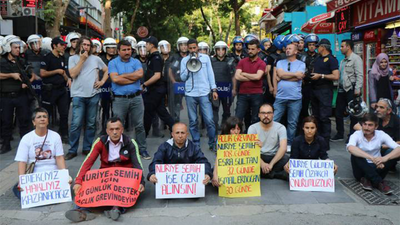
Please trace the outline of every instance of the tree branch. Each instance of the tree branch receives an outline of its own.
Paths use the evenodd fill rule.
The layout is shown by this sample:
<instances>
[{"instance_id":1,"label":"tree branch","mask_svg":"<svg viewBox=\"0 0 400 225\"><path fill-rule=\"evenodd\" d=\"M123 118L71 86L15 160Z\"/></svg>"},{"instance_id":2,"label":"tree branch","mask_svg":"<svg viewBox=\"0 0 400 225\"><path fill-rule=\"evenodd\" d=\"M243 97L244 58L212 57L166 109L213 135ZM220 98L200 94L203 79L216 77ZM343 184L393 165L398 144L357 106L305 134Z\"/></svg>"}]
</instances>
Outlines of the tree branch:
<instances>
[{"instance_id":1,"label":"tree branch","mask_svg":"<svg viewBox=\"0 0 400 225\"><path fill-rule=\"evenodd\" d=\"M133 12L133 14L131 18L130 25L130 29L128 33L128 34L132 34L134 24L136 15L140 4L140 0L136 0L135 8Z\"/></svg>"},{"instance_id":2,"label":"tree branch","mask_svg":"<svg viewBox=\"0 0 400 225\"><path fill-rule=\"evenodd\" d=\"M200 8L202 16L206 24L209 28L211 32L213 39L212 43L213 42L216 40L214 31L208 21L204 13L202 5Z\"/></svg>"}]
</instances>

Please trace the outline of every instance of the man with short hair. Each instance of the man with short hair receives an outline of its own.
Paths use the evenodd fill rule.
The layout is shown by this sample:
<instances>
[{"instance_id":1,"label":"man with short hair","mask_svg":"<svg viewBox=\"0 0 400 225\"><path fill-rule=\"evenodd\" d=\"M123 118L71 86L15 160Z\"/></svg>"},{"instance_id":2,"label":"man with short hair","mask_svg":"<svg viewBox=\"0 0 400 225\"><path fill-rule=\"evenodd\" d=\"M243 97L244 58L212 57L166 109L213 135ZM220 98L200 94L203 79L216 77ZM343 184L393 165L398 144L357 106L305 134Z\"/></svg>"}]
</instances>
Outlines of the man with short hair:
<instances>
[{"instance_id":1,"label":"man with short hair","mask_svg":"<svg viewBox=\"0 0 400 225\"><path fill-rule=\"evenodd\" d=\"M339 87L337 96L335 114L337 134L330 140L333 141L339 141L343 140L344 134L344 114L346 110L348 103L356 97L360 96L363 86L363 63L362 59L358 55L353 52L354 45L353 41L349 39L344 39L341 44L341 51L346 57L341 61L339 71L340 69ZM354 131L353 127L357 122L357 118L350 115L350 130L349 137Z\"/></svg>"},{"instance_id":2,"label":"man with short hair","mask_svg":"<svg viewBox=\"0 0 400 225\"><path fill-rule=\"evenodd\" d=\"M287 58L282 60L278 61L277 66L277 76L280 81L278 82L277 86L277 90L276 99L274 103L275 112L274 115L274 121L280 121L284 114L287 114L287 123L288 151L290 151L290 147L293 139L294 139L297 126L298 118L301 110L302 104L302 94L301 90L302 84L302 80L304 76L305 68L305 63L297 59L296 60L297 52L297 47L294 43L287 45L286 50L286 54Z\"/></svg>"},{"instance_id":3,"label":"man with short hair","mask_svg":"<svg viewBox=\"0 0 400 225\"><path fill-rule=\"evenodd\" d=\"M264 103L259 109L259 113L260 122L254 124L250 126L248 130L248 134L258 134L259 144L261 148L260 162L261 172L261 176L267 178L276 178L287 179L287 175L284 171L284 165L288 162L289 158L286 154L287 146L287 136L286 129L283 125L278 122L274 121L274 110L273 106L268 103Z\"/></svg>"},{"instance_id":4,"label":"man with short hair","mask_svg":"<svg viewBox=\"0 0 400 225\"><path fill-rule=\"evenodd\" d=\"M213 174L211 168L211 166L207 159L204 155L199 146L188 139L188 132L186 124L178 122L173 126L171 134L172 138L161 144L155 154L152 162L149 166L149 172L147 178L151 183L157 183L157 179L155 173L155 166L158 164L205 164L205 179L203 180L203 184L207 184L211 179Z\"/></svg>"},{"instance_id":5,"label":"man with short hair","mask_svg":"<svg viewBox=\"0 0 400 225\"><path fill-rule=\"evenodd\" d=\"M242 59L239 63L236 68L235 77L236 80L240 81L239 92L237 99L236 115L241 121L245 117L246 111L251 110L251 124L252 124L258 121L257 114L259 108L262 103L263 99L263 83L262 78L266 69L266 63L257 56L260 50L259 45L259 41L256 39L252 39L247 45L248 53L249 57Z\"/></svg>"},{"instance_id":6,"label":"man with short hair","mask_svg":"<svg viewBox=\"0 0 400 225\"><path fill-rule=\"evenodd\" d=\"M113 102L113 113L121 119L123 124L125 124L125 119L129 113L135 129L136 139L138 143L140 155L147 160L151 158L147 151L145 130L143 125L144 109L143 99L141 95L142 90L140 84L140 80L143 76L143 70L140 61L132 57L132 50L131 43L128 41L124 40L119 42L117 47L118 51L118 56L109 63L109 69L112 82L112 90L114 99Z\"/></svg>"},{"instance_id":7,"label":"man with short hair","mask_svg":"<svg viewBox=\"0 0 400 225\"><path fill-rule=\"evenodd\" d=\"M108 68L99 57L91 54L91 49L93 45L91 41L88 37L80 37L76 54L69 58L69 72L73 80L71 85L72 109L72 116L69 139L70 141L70 150L64 159L69 160L77 156L80 136L84 119L85 121L85 129L82 153L85 155L89 154L96 132L96 120L98 108L98 104L100 99L100 89L104 84L108 78ZM99 80L98 70L102 70L104 74L102 80Z\"/></svg>"},{"instance_id":8,"label":"man with short hair","mask_svg":"<svg viewBox=\"0 0 400 225\"><path fill-rule=\"evenodd\" d=\"M107 122L107 128L106 130L107 134L100 137L95 141L89 155L86 158L81 167L75 179L75 184L73 188L75 195L77 195L82 187L82 183L86 174L92 167L99 157L100 159L100 168L110 168L114 167L133 168L139 169L143 171L138 149L137 145L134 139L130 139L130 137L124 134L124 130L122 122L118 117L112 117ZM95 218L94 214L89 211L89 208L83 208L77 207L77 209L67 211L65 215L68 219L74 222L79 222L93 219ZM121 214L126 213L126 208L113 206L110 211L105 211L105 215L113 220L118 220ZM139 192L143 192L145 188L144 189L145 181L142 173L141 183L138 190Z\"/></svg>"},{"instance_id":9,"label":"man with short hair","mask_svg":"<svg viewBox=\"0 0 400 225\"><path fill-rule=\"evenodd\" d=\"M213 118L212 106L209 95L212 91L212 97L214 100L218 100L217 88L215 83L215 79L211 61L209 56L198 52L198 44L196 39L190 39L187 43L190 54L182 59L180 70L181 72L180 77L185 83L185 96L188 110L189 122L189 128L194 144L200 146L200 134L198 130L198 106L200 106L200 112L206 124L208 137L208 145L210 150L214 152L215 144L216 130ZM187 64L189 60L193 55L198 59L202 66L200 70L196 72L192 72L188 71Z\"/></svg>"},{"instance_id":10,"label":"man with short hair","mask_svg":"<svg viewBox=\"0 0 400 225\"><path fill-rule=\"evenodd\" d=\"M351 134L347 148L351 155L351 162L353 170L353 174L357 181L359 181L364 190L371 191L373 186L379 189L383 193L387 195L392 193L391 189L384 180L389 170L397 162L393 159L400 157L400 145L395 142L389 135L382 131L378 130L378 118L375 114L366 113L361 121L362 129ZM382 157L381 154L381 147L383 144L395 150Z\"/></svg>"}]
</instances>

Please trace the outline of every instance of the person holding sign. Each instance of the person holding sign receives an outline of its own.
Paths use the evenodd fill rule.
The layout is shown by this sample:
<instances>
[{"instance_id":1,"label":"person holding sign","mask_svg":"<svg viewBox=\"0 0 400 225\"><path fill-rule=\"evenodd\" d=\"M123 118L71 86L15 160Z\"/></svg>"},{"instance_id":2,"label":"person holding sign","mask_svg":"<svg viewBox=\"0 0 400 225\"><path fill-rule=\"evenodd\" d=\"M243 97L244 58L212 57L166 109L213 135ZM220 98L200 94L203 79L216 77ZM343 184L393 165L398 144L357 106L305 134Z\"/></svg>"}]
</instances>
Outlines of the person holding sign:
<instances>
[{"instance_id":1,"label":"person holding sign","mask_svg":"<svg viewBox=\"0 0 400 225\"><path fill-rule=\"evenodd\" d=\"M264 103L259 109L259 116L260 122L254 124L250 126L248 130L248 134L258 134L259 140L259 144L261 148L261 158L260 162L261 172L261 176L265 178L278 178L282 179L287 180L288 176L283 170L283 168L290 158L285 154L287 149L287 137L286 128L281 124L273 120L274 114L274 109L272 105L268 103Z\"/></svg>"},{"instance_id":2,"label":"person holding sign","mask_svg":"<svg viewBox=\"0 0 400 225\"><path fill-rule=\"evenodd\" d=\"M379 189L383 193L387 195L392 193L391 189L384 180L389 170L396 162L396 158L400 157L400 145L395 142L390 136L383 131L377 130L378 124L378 117L370 113L366 113L361 120L362 130L354 132L350 137L349 142L347 145L347 149L351 155L351 162L354 176L360 183L364 190L371 191L373 186ZM393 151L382 157L381 154L381 148L382 144L394 149Z\"/></svg>"},{"instance_id":3,"label":"person holding sign","mask_svg":"<svg viewBox=\"0 0 400 225\"><path fill-rule=\"evenodd\" d=\"M49 119L49 115L46 109L42 108L37 108L33 113L32 120L35 130L32 131L23 136L19 144L15 159L18 163L18 175L23 175L27 173L27 165L31 166L32 162L34 165L33 173L48 171L65 169L66 167L64 157L64 152L60 135L53 131L48 129ZM21 190L19 182L13 189L14 194L19 198L21 198Z\"/></svg>"},{"instance_id":4,"label":"person holding sign","mask_svg":"<svg viewBox=\"0 0 400 225\"><path fill-rule=\"evenodd\" d=\"M312 116L309 116L303 119L303 128L304 134L298 136L293 140L292 144L292 148L290 156L291 159L312 159L319 160L317 159L325 160L329 160L327 152L328 147L325 141L321 136L317 135L317 122L316 118ZM289 161L284 168L287 173L289 173ZM334 166L334 174L336 174L338 168L336 164Z\"/></svg>"},{"instance_id":5,"label":"person holding sign","mask_svg":"<svg viewBox=\"0 0 400 225\"><path fill-rule=\"evenodd\" d=\"M172 138L161 144L158 149L154 156L153 160L149 166L149 172L147 178L152 183L157 183L157 179L155 173L155 168L157 164L188 164L192 163L201 164L205 164L205 178L202 183L206 185L210 181L212 177L212 173L211 166L207 159L204 155L199 146L195 144L187 138L188 134L187 125L179 122L174 124L172 128Z\"/></svg>"},{"instance_id":6,"label":"person holding sign","mask_svg":"<svg viewBox=\"0 0 400 225\"><path fill-rule=\"evenodd\" d=\"M100 137L95 141L91 150L82 165L75 179L75 184L73 188L75 195L78 195L84 181L84 178L86 174L91 168L100 155L101 169L118 167L142 169L142 164L140 159L138 146L134 140L129 138L127 135L123 134L124 131L121 119L117 117L112 117L107 122L106 135ZM77 209L67 211L65 215L66 218L74 222L78 222L93 219L95 218L94 214L90 212L87 208L83 208L77 207ZM113 220L117 220L126 210L125 208L115 206L109 211L105 211L105 215ZM143 177L142 177L140 186L138 191L143 193L145 182Z\"/></svg>"}]
</instances>

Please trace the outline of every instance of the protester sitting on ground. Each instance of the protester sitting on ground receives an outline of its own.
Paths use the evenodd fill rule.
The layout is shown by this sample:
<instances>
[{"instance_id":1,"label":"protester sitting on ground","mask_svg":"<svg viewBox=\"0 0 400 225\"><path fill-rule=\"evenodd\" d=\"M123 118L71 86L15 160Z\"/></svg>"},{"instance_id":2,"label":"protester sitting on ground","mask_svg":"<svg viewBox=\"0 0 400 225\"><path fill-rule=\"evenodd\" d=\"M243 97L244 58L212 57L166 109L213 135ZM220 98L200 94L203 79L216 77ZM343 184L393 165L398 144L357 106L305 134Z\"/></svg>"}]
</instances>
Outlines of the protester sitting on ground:
<instances>
[{"instance_id":1,"label":"protester sitting on ground","mask_svg":"<svg viewBox=\"0 0 400 225\"><path fill-rule=\"evenodd\" d=\"M347 145L347 149L351 155L351 162L353 170L353 174L357 181L359 181L364 190L371 191L373 186L379 189L383 193L387 195L392 193L391 189L384 180L389 170L396 162L394 159L400 157L400 145L393 141L391 137L383 131L377 130L378 124L378 116L367 112L361 120L362 130L357 131L352 134ZM383 157L381 155L381 145L386 144L390 148L395 149Z\"/></svg>"},{"instance_id":2,"label":"protester sitting on ground","mask_svg":"<svg viewBox=\"0 0 400 225\"><path fill-rule=\"evenodd\" d=\"M207 159L204 155L199 146L195 144L187 138L188 136L188 129L186 124L178 122L173 125L171 134L172 138L161 144L158 149L154 156L153 160L149 166L149 172L147 178L152 183L157 183L157 179L155 173L155 166L158 164L205 164L205 178L202 183L206 185L210 181L212 177L212 173L211 166Z\"/></svg>"},{"instance_id":3,"label":"protester sitting on ground","mask_svg":"<svg viewBox=\"0 0 400 225\"><path fill-rule=\"evenodd\" d=\"M88 172L99 157L101 163L100 168L122 167L127 168L134 168L142 170L142 164L140 159L139 150L135 141L128 136L123 134L124 130L123 125L120 118L116 117L113 117L107 120L106 129L107 134L100 137L95 141L91 150L82 165L75 180L75 184L73 188L75 195L77 195L81 189L84 176ZM95 218L95 214L91 213L89 208L76 207L76 209L70 210L65 213L66 218L74 222L78 222L90 220ZM117 221L121 214L126 213L126 208L113 206L110 210L106 210L104 213L107 217ZM142 192L146 189L144 187L145 181L143 175L142 177L138 192Z\"/></svg>"},{"instance_id":4,"label":"protester sitting on ground","mask_svg":"<svg viewBox=\"0 0 400 225\"><path fill-rule=\"evenodd\" d=\"M34 164L33 173L48 171L65 169L66 167L64 157L64 152L60 135L58 133L48 129L49 119L49 115L46 109L42 108L36 108L32 115L32 122L35 128L36 129L24 135L20 141L15 159L18 163L18 175L23 175L27 173L27 169L33 162ZM16 196L20 198L22 189L20 188L19 183L14 186L13 191Z\"/></svg>"},{"instance_id":5,"label":"protester sitting on ground","mask_svg":"<svg viewBox=\"0 0 400 225\"><path fill-rule=\"evenodd\" d=\"M241 134L241 132L243 129L243 124L241 120L239 118L235 117L230 117L222 124L221 129L221 135L234 135ZM218 179L218 163L217 158L216 158L213 171L212 185L216 187L219 187L220 185Z\"/></svg>"},{"instance_id":6,"label":"protester sitting on ground","mask_svg":"<svg viewBox=\"0 0 400 225\"><path fill-rule=\"evenodd\" d=\"M261 148L261 158L260 162L261 172L261 177L266 178L278 178L282 179L287 180L288 176L283 170L284 165L288 162L289 158L286 154L287 148L287 137L286 128L281 124L279 122L273 121L274 113L274 109L272 105L268 103L264 103L259 109L259 115L260 122L254 124L250 126L248 130L248 134L258 134L259 144Z\"/></svg>"},{"instance_id":7,"label":"protester sitting on ground","mask_svg":"<svg viewBox=\"0 0 400 225\"><path fill-rule=\"evenodd\" d=\"M307 160L312 159L319 160L317 159L324 160L330 160L327 153L328 147L325 141L325 139L317 134L317 121L314 116L309 116L303 119L303 131L304 133L298 136L294 139L292 143L292 147L290 157L290 159L302 159ZM289 166L289 161L284 168L288 174L290 169ZM338 169L337 165L335 163L334 168L334 174L336 174Z\"/></svg>"}]
</instances>

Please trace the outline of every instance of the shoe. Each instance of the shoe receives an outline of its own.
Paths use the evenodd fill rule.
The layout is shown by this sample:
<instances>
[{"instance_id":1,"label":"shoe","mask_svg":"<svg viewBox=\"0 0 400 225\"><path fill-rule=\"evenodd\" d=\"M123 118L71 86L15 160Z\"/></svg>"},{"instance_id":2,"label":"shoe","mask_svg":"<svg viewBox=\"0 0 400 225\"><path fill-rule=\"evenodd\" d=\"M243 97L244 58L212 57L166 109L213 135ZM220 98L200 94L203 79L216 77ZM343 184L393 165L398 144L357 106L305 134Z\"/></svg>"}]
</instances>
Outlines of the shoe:
<instances>
[{"instance_id":1,"label":"shoe","mask_svg":"<svg viewBox=\"0 0 400 225\"><path fill-rule=\"evenodd\" d=\"M339 142L344 140L343 137L344 136L340 136L336 135L334 137L330 139L330 141L335 142Z\"/></svg>"},{"instance_id":2,"label":"shoe","mask_svg":"<svg viewBox=\"0 0 400 225\"><path fill-rule=\"evenodd\" d=\"M360 179L360 184L364 190L368 191L372 191L372 186L370 181L363 177Z\"/></svg>"},{"instance_id":3,"label":"shoe","mask_svg":"<svg viewBox=\"0 0 400 225\"><path fill-rule=\"evenodd\" d=\"M392 194L393 191L391 190L390 186L387 185L385 181L383 181L379 183L378 186L378 190L382 192L383 194L388 195Z\"/></svg>"},{"instance_id":4,"label":"shoe","mask_svg":"<svg viewBox=\"0 0 400 225\"><path fill-rule=\"evenodd\" d=\"M287 153L290 153L291 151L291 145L288 145L287 148Z\"/></svg>"},{"instance_id":5,"label":"shoe","mask_svg":"<svg viewBox=\"0 0 400 225\"><path fill-rule=\"evenodd\" d=\"M62 139L62 143L67 144L69 144L69 136L68 135L64 135L60 138Z\"/></svg>"},{"instance_id":6,"label":"shoe","mask_svg":"<svg viewBox=\"0 0 400 225\"><path fill-rule=\"evenodd\" d=\"M397 170L396 165L394 166L393 167L389 169L389 173L393 174L397 173Z\"/></svg>"},{"instance_id":7,"label":"shoe","mask_svg":"<svg viewBox=\"0 0 400 225\"><path fill-rule=\"evenodd\" d=\"M84 155L88 155L90 152L90 150L82 150L82 154Z\"/></svg>"},{"instance_id":8,"label":"shoe","mask_svg":"<svg viewBox=\"0 0 400 225\"><path fill-rule=\"evenodd\" d=\"M121 211L119 209L113 208L113 209L109 211L109 215L112 220L117 221L121 214Z\"/></svg>"},{"instance_id":9,"label":"shoe","mask_svg":"<svg viewBox=\"0 0 400 225\"><path fill-rule=\"evenodd\" d=\"M150 160L151 158L151 156L147 153L149 152L145 151L141 153L141 157L146 160Z\"/></svg>"},{"instance_id":10,"label":"shoe","mask_svg":"<svg viewBox=\"0 0 400 225\"><path fill-rule=\"evenodd\" d=\"M71 152L67 153L66 157L65 155L65 160L69 160L75 158L77 155L77 153L69 153Z\"/></svg>"},{"instance_id":11,"label":"shoe","mask_svg":"<svg viewBox=\"0 0 400 225\"><path fill-rule=\"evenodd\" d=\"M96 217L95 214L88 211L76 209L74 210L69 210L65 213L65 217L71 221L74 222L79 222L92 220Z\"/></svg>"},{"instance_id":12,"label":"shoe","mask_svg":"<svg viewBox=\"0 0 400 225\"><path fill-rule=\"evenodd\" d=\"M1 148L0 153L0 154L4 154L12 150L11 147L10 142L6 143L7 142L4 142Z\"/></svg>"}]
</instances>

